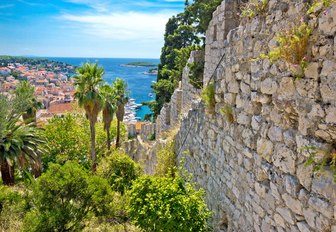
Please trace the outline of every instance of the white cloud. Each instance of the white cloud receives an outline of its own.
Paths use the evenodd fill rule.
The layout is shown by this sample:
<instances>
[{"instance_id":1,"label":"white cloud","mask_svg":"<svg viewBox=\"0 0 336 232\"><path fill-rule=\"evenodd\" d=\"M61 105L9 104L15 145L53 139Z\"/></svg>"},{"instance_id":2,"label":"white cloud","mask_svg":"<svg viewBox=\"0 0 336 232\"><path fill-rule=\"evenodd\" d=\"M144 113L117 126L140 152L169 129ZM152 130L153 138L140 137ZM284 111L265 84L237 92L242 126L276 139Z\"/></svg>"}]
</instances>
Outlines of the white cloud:
<instances>
[{"instance_id":1,"label":"white cloud","mask_svg":"<svg viewBox=\"0 0 336 232\"><path fill-rule=\"evenodd\" d=\"M68 2L76 4L86 5L90 7L99 12L107 12L109 8L109 3L107 1L101 0L69 0L65 0L63 1Z\"/></svg>"},{"instance_id":2,"label":"white cloud","mask_svg":"<svg viewBox=\"0 0 336 232\"><path fill-rule=\"evenodd\" d=\"M100 38L122 40L149 40L162 41L166 22L175 12L142 13L140 12L117 12L119 13L103 14L78 15L70 14L63 14L60 18L68 23L72 25L76 25L78 30L83 33Z\"/></svg>"}]
</instances>

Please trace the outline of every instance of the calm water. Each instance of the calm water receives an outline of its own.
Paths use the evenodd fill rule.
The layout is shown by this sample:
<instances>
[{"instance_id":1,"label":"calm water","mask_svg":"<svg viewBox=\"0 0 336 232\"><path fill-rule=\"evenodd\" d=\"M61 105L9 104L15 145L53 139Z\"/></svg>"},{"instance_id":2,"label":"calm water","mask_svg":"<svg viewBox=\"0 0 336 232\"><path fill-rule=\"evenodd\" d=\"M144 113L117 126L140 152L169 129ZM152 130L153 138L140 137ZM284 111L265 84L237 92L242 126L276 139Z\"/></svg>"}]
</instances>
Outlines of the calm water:
<instances>
[{"instance_id":1,"label":"calm water","mask_svg":"<svg viewBox=\"0 0 336 232\"><path fill-rule=\"evenodd\" d=\"M152 90L150 87L152 85L152 81L156 81L156 75L148 75L142 74L150 69L146 67L121 67L120 64L126 64L130 62L144 62L159 63L159 59L149 59L127 58L62 58L46 57L51 60L63 62L73 65L78 66L88 61L93 62L98 61L98 63L104 67L106 73L104 78L108 83L112 83L113 80L117 77L124 79L128 84L129 89L131 98L134 98L136 103L141 104L141 103L153 100L154 98L149 96ZM151 113L150 109L146 106L142 106L137 112L136 116L143 118L145 114Z\"/></svg>"}]
</instances>

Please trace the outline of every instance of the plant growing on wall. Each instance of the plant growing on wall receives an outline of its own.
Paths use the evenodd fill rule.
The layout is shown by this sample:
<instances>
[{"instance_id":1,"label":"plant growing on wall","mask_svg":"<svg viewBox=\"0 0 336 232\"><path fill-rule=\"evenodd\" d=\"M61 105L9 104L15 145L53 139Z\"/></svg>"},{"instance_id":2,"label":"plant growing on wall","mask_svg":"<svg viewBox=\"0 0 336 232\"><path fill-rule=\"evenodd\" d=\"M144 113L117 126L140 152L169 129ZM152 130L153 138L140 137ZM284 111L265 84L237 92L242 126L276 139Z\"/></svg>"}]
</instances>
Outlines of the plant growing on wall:
<instances>
[{"instance_id":1,"label":"plant growing on wall","mask_svg":"<svg viewBox=\"0 0 336 232\"><path fill-rule=\"evenodd\" d=\"M263 54L260 56L262 59L269 58L271 62L275 62L279 60L282 60L286 62L293 73L297 78L301 78L304 74L304 70L307 66L307 62L306 58L309 41L312 32L312 28L304 22L299 22L301 23L296 23L291 27L287 29L283 30L276 35L277 41L278 46L271 50L267 55Z\"/></svg>"},{"instance_id":2,"label":"plant growing on wall","mask_svg":"<svg viewBox=\"0 0 336 232\"><path fill-rule=\"evenodd\" d=\"M241 12L240 16L243 18L253 18L258 15L263 15L267 13L267 9L269 1L270 0L249 0L249 1L241 6Z\"/></svg>"},{"instance_id":3,"label":"plant growing on wall","mask_svg":"<svg viewBox=\"0 0 336 232\"><path fill-rule=\"evenodd\" d=\"M189 79L189 83L195 87L195 88L200 89L203 87L203 79L204 65L204 61L202 62L195 62L188 64L189 70L190 68Z\"/></svg>"},{"instance_id":4,"label":"plant growing on wall","mask_svg":"<svg viewBox=\"0 0 336 232\"><path fill-rule=\"evenodd\" d=\"M222 107L220 111L224 116L226 121L230 123L233 123L235 120L233 108L230 105L226 104L223 108Z\"/></svg>"},{"instance_id":5,"label":"plant growing on wall","mask_svg":"<svg viewBox=\"0 0 336 232\"><path fill-rule=\"evenodd\" d=\"M307 14L310 14L309 15L321 12L322 10L328 7L332 4L335 4L336 2L336 0L314 0L312 4L309 9L308 8Z\"/></svg>"},{"instance_id":6,"label":"plant growing on wall","mask_svg":"<svg viewBox=\"0 0 336 232\"><path fill-rule=\"evenodd\" d=\"M335 149L329 150L324 150L320 149L315 146L309 145L311 146L306 146L301 149L303 151L307 152L309 155L308 160L307 158L306 164L307 166L311 165L314 167L314 171L321 172L327 167L330 167L333 177L335 183L336 181L336 151ZM322 156L321 156L317 154L322 154Z\"/></svg>"},{"instance_id":7,"label":"plant growing on wall","mask_svg":"<svg viewBox=\"0 0 336 232\"><path fill-rule=\"evenodd\" d=\"M215 86L214 82L211 82L203 89L201 97L203 102L204 102L206 106L209 113L212 114L215 112L215 107L216 103L215 96Z\"/></svg>"}]
</instances>

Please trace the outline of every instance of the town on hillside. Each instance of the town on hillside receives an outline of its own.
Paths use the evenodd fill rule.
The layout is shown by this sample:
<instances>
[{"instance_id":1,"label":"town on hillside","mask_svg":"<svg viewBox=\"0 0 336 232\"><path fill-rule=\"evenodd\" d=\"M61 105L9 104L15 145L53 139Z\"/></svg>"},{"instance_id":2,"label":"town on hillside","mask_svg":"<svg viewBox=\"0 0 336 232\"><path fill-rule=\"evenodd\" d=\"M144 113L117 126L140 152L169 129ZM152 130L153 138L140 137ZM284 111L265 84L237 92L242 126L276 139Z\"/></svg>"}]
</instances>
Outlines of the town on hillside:
<instances>
[{"instance_id":1,"label":"town on hillside","mask_svg":"<svg viewBox=\"0 0 336 232\"><path fill-rule=\"evenodd\" d=\"M16 87L21 80L25 80L35 87L35 95L38 101L42 103L43 107L38 112L38 120L44 122L48 119L57 114L61 114L72 111L74 107L73 103L75 90L73 79L69 78L75 73L75 67L61 62L52 61L45 59L33 59L21 57L15 58L2 56L4 57L0 57L0 94L9 95L16 89Z\"/></svg>"}]
</instances>

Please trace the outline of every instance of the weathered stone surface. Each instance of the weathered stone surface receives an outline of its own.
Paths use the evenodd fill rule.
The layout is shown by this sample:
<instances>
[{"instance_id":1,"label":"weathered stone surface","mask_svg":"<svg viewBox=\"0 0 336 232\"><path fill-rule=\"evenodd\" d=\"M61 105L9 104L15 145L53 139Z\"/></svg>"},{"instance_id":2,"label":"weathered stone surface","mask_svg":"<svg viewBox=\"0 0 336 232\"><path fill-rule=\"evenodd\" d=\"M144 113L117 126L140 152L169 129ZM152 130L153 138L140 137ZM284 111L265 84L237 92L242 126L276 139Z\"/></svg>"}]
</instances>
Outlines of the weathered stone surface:
<instances>
[{"instance_id":1,"label":"weathered stone surface","mask_svg":"<svg viewBox=\"0 0 336 232\"><path fill-rule=\"evenodd\" d=\"M271 141L264 139L259 139L257 142L257 151L259 155L269 162L271 161L271 159L273 152L273 143Z\"/></svg>"},{"instance_id":2,"label":"weathered stone surface","mask_svg":"<svg viewBox=\"0 0 336 232\"><path fill-rule=\"evenodd\" d=\"M303 215L302 206L301 202L300 201L293 198L288 194L286 193L281 197L284 199L286 206L290 209L295 213L301 215Z\"/></svg>"},{"instance_id":3,"label":"weathered stone surface","mask_svg":"<svg viewBox=\"0 0 336 232\"><path fill-rule=\"evenodd\" d=\"M276 210L282 217L287 223L294 225L296 221L291 212L286 208L277 208Z\"/></svg>"},{"instance_id":4,"label":"weathered stone surface","mask_svg":"<svg viewBox=\"0 0 336 232\"><path fill-rule=\"evenodd\" d=\"M265 80L261 82L261 92L265 94L274 94L277 90L278 86L276 82L272 79L270 78L269 78L265 79Z\"/></svg>"},{"instance_id":5,"label":"weathered stone surface","mask_svg":"<svg viewBox=\"0 0 336 232\"><path fill-rule=\"evenodd\" d=\"M305 73L305 77L310 78L316 80L318 80L319 76L319 63L315 62L311 62L313 63L309 63L305 70L304 75Z\"/></svg>"},{"instance_id":6,"label":"weathered stone surface","mask_svg":"<svg viewBox=\"0 0 336 232\"><path fill-rule=\"evenodd\" d=\"M297 225L300 231L301 232L311 232L311 230L308 225L307 223L302 221L303 222L298 222Z\"/></svg>"},{"instance_id":7,"label":"weathered stone surface","mask_svg":"<svg viewBox=\"0 0 336 232\"><path fill-rule=\"evenodd\" d=\"M333 217L333 209L331 204L320 198L315 196L311 196L313 197L310 197L308 203L311 207L312 208L319 212L325 216L330 219Z\"/></svg>"},{"instance_id":8,"label":"weathered stone surface","mask_svg":"<svg viewBox=\"0 0 336 232\"><path fill-rule=\"evenodd\" d=\"M268 133L268 137L273 141L278 141L278 142L282 141L282 129L278 127L277 127L274 126L270 128Z\"/></svg>"},{"instance_id":9,"label":"weathered stone surface","mask_svg":"<svg viewBox=\"0 0 336 232\"><path fill-rule=\"evenodd\" d=\"M319 20L319 30L323 33L327 35L334 35L336 31L336 19L335 21L336 15L336 7L334 6L326 10L326 11Z\"/></svg>"},{"instance_id":10,"label":"weathered stone surface","mask_svg":"<svg viewBox=\"0 0 336 232\"><path fill-rule=\"evenodd\" d=\"M330 199L331 202L335 202L336 200L336 184L333 180L332 176L330 172L323 172L321 175L317 176L313 179L312 187L312 191L322 195L323 196L328 199Z\"/></svg>"},{"instance_id":11,"label":"weathered stone surface","mask_svg":"<svg viewBox=\"0 0 336 232\"><path fill-rule=\"evenodd\" d=\"M295 158L296 158L293 151L286 147L285 145L278 144L275 146L275 150L272 159L274 166L278 167L281 170L286 173L294 174L295 172Z\"/></svg>"},{"instance_id":12,"label":"weathered stone surface","mask_svg":"<svg viewBox=\"0 0 336 232\"><path fill-rule=\"evenodd\" d=\"M326 109L326 115L327 113L326 119L326 123L335 123L336 125L336 107L330 107Z\"/></svg>"}]
</instances>

